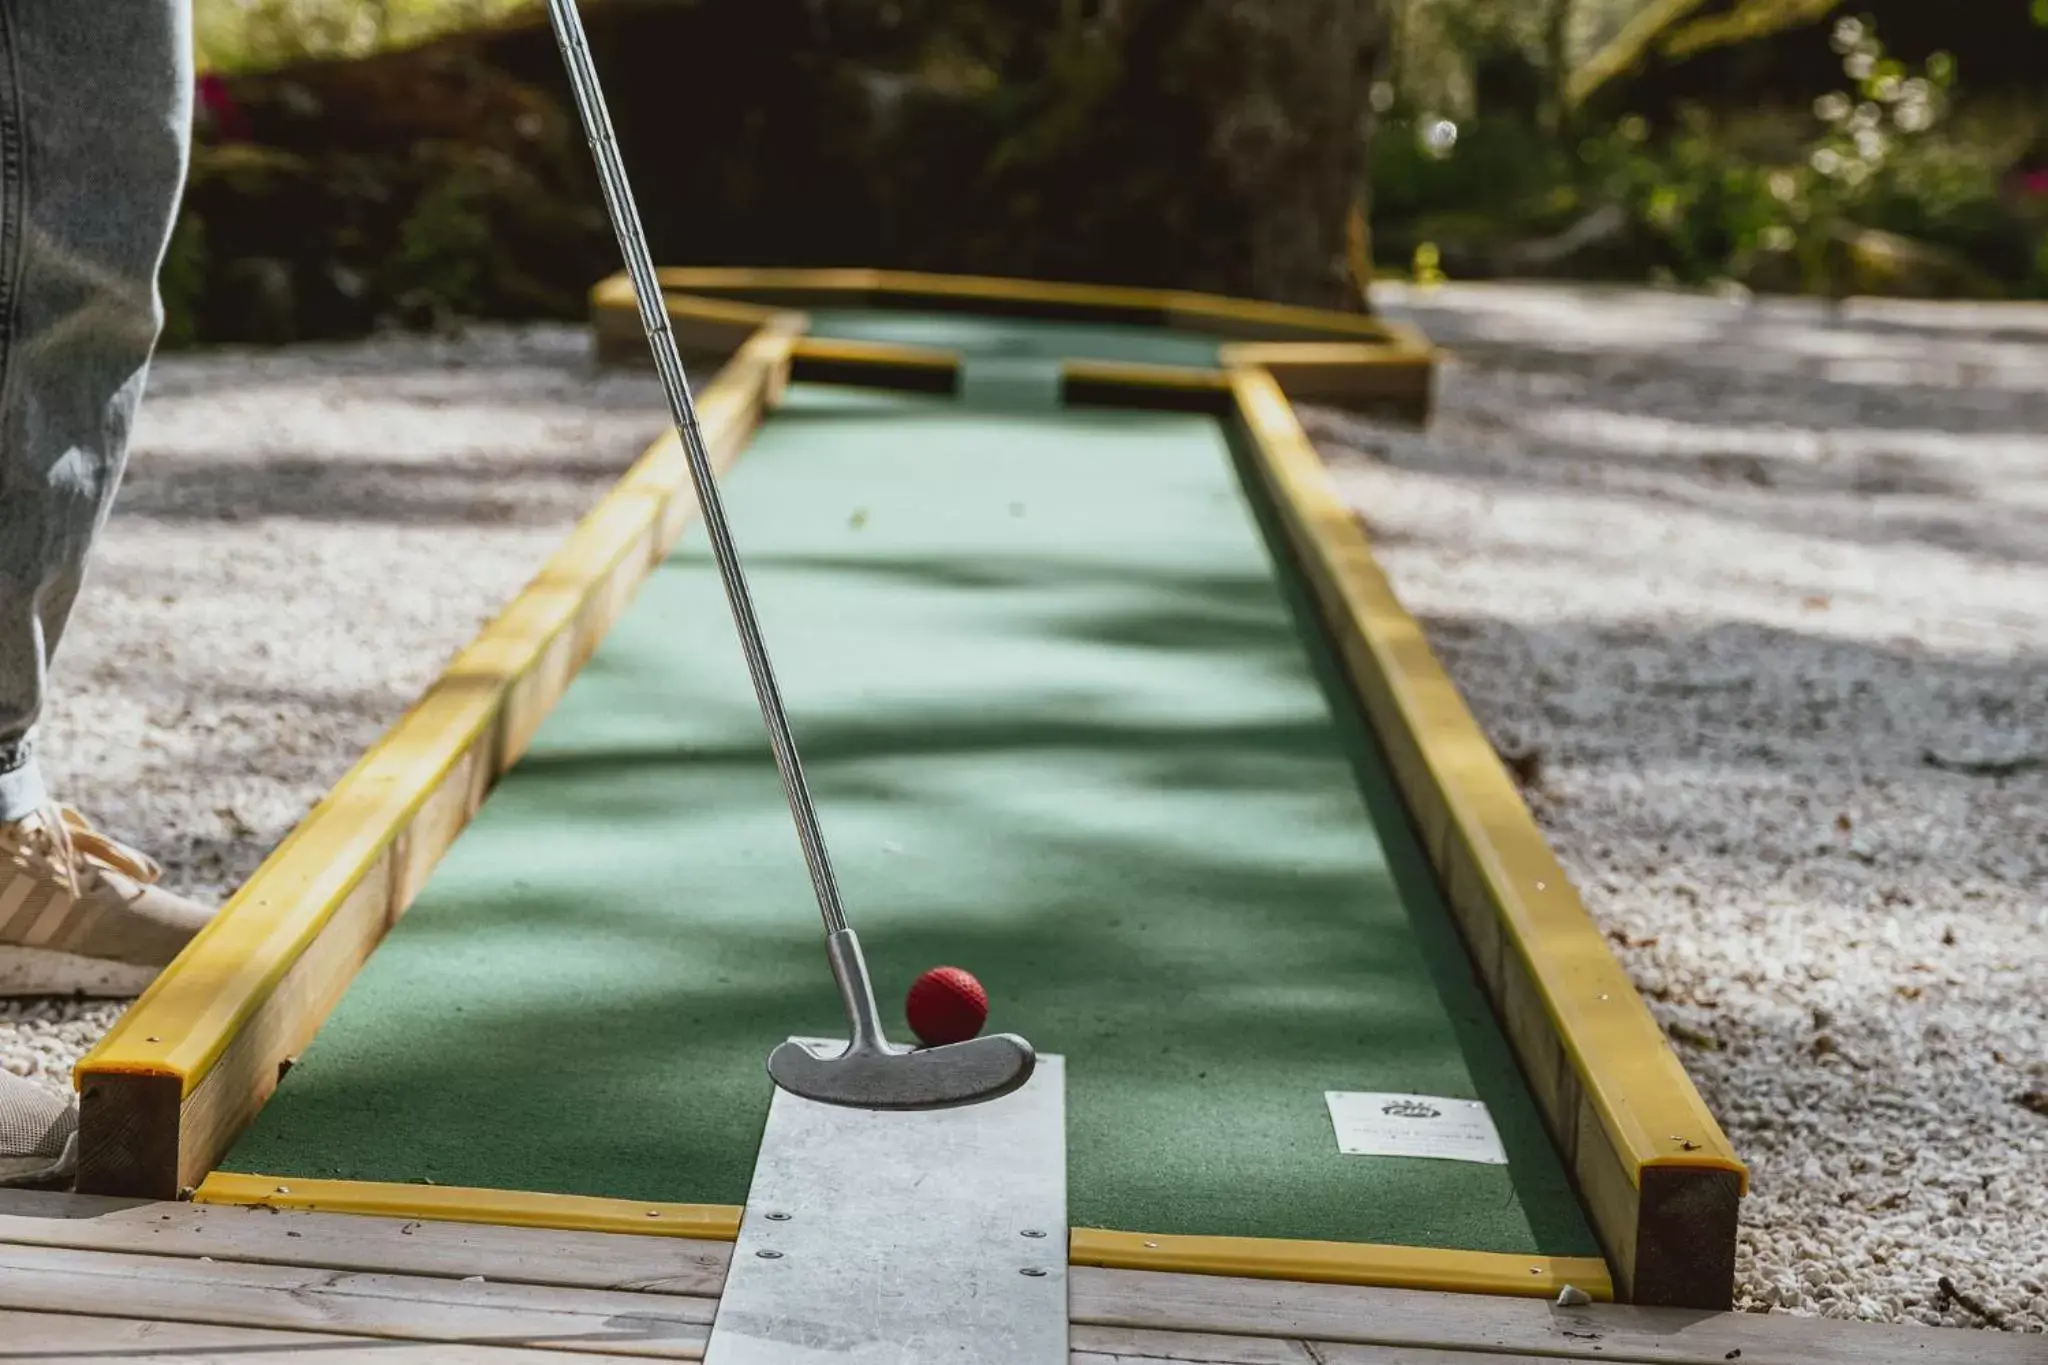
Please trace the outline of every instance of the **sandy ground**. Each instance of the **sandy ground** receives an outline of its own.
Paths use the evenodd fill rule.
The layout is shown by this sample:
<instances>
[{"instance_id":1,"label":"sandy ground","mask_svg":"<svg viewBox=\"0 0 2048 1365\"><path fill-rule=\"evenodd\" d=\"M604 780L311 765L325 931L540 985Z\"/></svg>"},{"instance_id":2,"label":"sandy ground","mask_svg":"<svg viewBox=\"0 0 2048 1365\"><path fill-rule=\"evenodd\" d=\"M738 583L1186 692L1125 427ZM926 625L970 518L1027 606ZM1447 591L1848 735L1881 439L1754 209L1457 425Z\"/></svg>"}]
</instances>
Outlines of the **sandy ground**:
<instances>
[{"instance_id":1,"label":"sandy ground","mask_svg":"<svg viewBox=\"0 0 2048 1365\"><path fill-rule=\"evenodd\" d=\"M1876 318L1658 294L1493 286L1387 299L1453 349L1433 430L1415 435L1313 414L1313 426L1395 578L1491 734L1531 772L1530 803L1754 1173L1739 1277L1745 1307L2037 1330L2048 1327L2048 1115L2019 1101L2048 1078L2048 310L1891 309ZM505 599L664 423L652 378L595 373L580 329L542 328L261 354L169 356L157 366L129 479L58 665L44 752L61 795L164 859L177 886L217 899L239 882ZM0 1060L56 1086L120 1006L37 1001L0 1007Z\"/></svg>"}]
</instances>

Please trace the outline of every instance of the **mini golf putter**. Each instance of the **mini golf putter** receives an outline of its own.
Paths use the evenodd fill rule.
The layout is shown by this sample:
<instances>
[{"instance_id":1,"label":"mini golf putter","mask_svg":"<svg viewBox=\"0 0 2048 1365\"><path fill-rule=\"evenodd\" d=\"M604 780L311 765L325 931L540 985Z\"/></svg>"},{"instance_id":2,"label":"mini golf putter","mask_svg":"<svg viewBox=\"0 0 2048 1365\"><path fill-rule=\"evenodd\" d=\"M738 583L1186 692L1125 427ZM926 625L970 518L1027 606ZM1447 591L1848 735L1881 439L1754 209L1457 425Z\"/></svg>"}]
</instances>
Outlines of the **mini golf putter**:
<instances>
[{"instance_id":1,"label":"mini golf putter","mask_svg":"<svg viewBox=\"0 0 2048 1365\"><path fill-rule=\"evenodd\" d=\"M1012 1093L1028 1082L1035 1068L1035 1052L1027 1041L1013 1034L988 1035L928 1048L914 1049L890 1043L883 1030L857 936L849 927L829 934L826 949L850 1023L850 1041L838 1055L824 1056L794 1038L774 1049L767 1066L774 1081L793 1094L822 1103L887 1110L930 1110L988 1101Z\"/></svg>"},{"instance_id":2,"label":"mini golf putter","mask_svg":"<svg viewBox=\"0 0 2048 1365\"><path fill-rule=\"evenodd\" d=\"M1027 1082L1036 1064L1031 1045L1015 1035L992 1035L918 1051L890 1044L882 1032L864 959L845 917L822 833L727 520L638 216L575 0L548 0L549 14L599 176L607 211L633 283L639 311L688 467L823 919L829 959L849 1018L849 1046L837 1057L820 1057L792 1040L774 1050L767 1067L775 1082L799 1097L842 1106L878 1109L938 1109L976 1103L1009 1094Z\"/></svg>"}]
</instances>

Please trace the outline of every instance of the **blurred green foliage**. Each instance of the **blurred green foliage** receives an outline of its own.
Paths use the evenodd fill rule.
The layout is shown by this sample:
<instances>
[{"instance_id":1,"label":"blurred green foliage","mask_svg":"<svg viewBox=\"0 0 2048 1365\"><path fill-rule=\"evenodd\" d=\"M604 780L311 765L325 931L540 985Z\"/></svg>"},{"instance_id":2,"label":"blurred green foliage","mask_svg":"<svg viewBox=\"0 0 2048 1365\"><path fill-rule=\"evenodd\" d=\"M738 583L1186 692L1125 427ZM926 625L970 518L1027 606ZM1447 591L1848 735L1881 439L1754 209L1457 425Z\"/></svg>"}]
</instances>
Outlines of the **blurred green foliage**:
<instances>
[{"instance_id":1,"label":"blurred green foliage","mask_svg":"<svg viewBox=\"0 0 2048 1365\"><path fill-rule=\"evenodd\" d=\"M1633 113L1579 128L1547 129L1529 100L1487 99L1483 82L1464 93L1465 119L1448 120L1456 85L1439 77L1394 89L1373 160L1374 225L1384 260L1404 259L1425 242L1438 252L1450 274L1508 274L1540 264L1545 271L1708 284L1734 280L1769 289L2048 296L2047 182L2013 173L2043 170L2040 109L2011 101L1958 105L1959 62L1944 50L1911 64L1889 53L1872 19L1839 9L1836 19L1819 30L1836 66L1836 80L1809 105L1683 104L1658 122ZM1542 58L1526 25L1518 35L1496 26L1511 55L1533 64ZM1722 29L1765 8L1754 3L1716 20ZM1563 73L1521 81L1523 91L1561 84ZM1455 122L1447 151L1431 130ZM1546 242L1572 243L1546 255Z\"/></svg>"},{"instance_id":2,"label":"blurred green foliage","mask_svg":"<svg viewBox=\"0 0 2048 1365\"><path fill-rule=\"evenodd\" d=\"M159 275L158 290L164 312L162 343L168 347L187 346L199 339L197 318L206 284L206 249L204 220L198 213L184 212L176 222Z\"/></svg>"},{"instance_id":3,"label":"blurred green foliage","mask_svg":"<svg viewBox=\"0 0 2048 1365\"><path fill-rule=\"evenodd\" d=\"M271 68L298 61L360 56L481 24L530 6L533 0L194 0L193 18L197 59L202 70L224 72Z\"/></svg>"}]
</instances>

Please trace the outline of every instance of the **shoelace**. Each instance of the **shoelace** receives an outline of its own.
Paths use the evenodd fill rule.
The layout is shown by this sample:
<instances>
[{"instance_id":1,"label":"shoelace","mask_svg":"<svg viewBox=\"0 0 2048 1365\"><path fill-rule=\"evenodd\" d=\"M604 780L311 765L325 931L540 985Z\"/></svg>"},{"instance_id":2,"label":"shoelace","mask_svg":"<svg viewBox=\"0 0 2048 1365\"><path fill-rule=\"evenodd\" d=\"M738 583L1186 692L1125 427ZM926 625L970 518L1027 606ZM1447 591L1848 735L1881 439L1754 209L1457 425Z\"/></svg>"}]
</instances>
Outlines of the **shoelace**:
<instances>
[{"instance_id":1,"label":"shoelace","mask_svg":"<svg viewBox=\"0 0 2048 1365\"><path fill-rule=\"evenodd\" d=\"M20 825L27 837L18 851L56 877L75 895L85 894L98 884L103 870L114 872L140 882L154 882L162 873L157 861L94 828L80 813L70 806L51 803Z\"/></svg>"}]
</instances>

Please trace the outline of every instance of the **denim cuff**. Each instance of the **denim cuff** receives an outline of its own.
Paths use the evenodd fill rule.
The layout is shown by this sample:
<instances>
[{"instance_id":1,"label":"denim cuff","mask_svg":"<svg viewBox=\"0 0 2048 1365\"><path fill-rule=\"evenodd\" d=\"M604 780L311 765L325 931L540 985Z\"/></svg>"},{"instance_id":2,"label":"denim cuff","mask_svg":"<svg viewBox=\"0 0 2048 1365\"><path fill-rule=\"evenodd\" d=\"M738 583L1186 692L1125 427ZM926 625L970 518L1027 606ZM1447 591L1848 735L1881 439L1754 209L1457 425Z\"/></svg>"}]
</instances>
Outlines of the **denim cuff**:
<instances>
[{"instance_id":1,"label":"denim cuff","mask_svg":"<svg viewBox=\"0 0 2048 1365\"><path fill-rule=\"evenodd\" d=\"M27 817L43 807L48 798L39 765L26 742L12 749L0 749L0 824L11 823Z\"/></svg>"}]
</instances>

